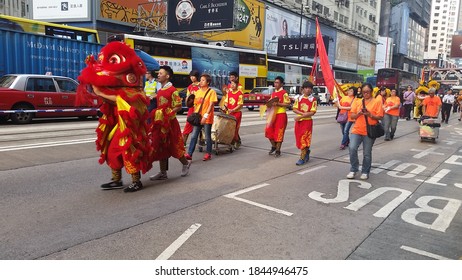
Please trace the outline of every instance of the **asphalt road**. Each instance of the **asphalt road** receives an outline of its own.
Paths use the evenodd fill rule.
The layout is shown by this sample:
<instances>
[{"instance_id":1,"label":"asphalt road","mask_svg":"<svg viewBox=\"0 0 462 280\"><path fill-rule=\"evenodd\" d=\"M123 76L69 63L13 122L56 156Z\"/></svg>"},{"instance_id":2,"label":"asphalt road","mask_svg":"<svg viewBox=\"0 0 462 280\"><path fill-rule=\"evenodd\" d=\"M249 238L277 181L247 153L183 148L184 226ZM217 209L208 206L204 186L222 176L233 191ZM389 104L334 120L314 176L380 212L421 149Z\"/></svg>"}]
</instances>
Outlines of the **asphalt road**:
<instances>
[{"instance_id":1,"label":"asphalt road","mask_svg":"<svg viewBox=\"0 0 462 280\"><path fill-rule=\"evenodd\" d=\"M0 126L0 186L2 193L0 200L0 259L190 259L194 260L249 259L261 260L282 259L394 259L460 259L462 255L462 124L453 115L448 125L443 125L437 143L421 142L417 132L417 122L400 120L395 140L388 142L378 139L373 150L374 168L368 181L345 179L349 169L348 150L338 150L341 135L338 125L334 120L335 110L331 107L321 107L315 117L311 161L303 166L295 166L299 153L294 144L293 120L289 124L280 159L268 155L269 144L263 133L264 123L255 112L245 112L241 132L243 147L232 153L222 153L206 163L201 160L203 153L196 152L189 177L180 177L181 167L177 160L170 159L169 180L153 182L147 178L158 171L158 164L141 179L145 187L142 191L126 194L121 190L103 191L98 187L110 178L109 167L98 164L94 145L96 121L38 121L29 125L18 126L9 124ZM127 185L131 179L125 173L124 181ZM180 124L184 124L185 116L179 116Z\"/></svg>"}]
</instances>

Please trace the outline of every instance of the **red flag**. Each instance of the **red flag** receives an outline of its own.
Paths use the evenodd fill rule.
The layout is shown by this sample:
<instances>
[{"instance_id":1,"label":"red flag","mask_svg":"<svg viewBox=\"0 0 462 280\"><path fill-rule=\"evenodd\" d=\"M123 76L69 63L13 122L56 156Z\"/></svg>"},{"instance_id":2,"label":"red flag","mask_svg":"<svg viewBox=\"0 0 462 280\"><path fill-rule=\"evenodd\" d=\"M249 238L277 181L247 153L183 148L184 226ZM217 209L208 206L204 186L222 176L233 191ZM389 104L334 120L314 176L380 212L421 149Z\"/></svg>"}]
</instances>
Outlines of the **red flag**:
<instances>
[{"instance_id":1,"label":"red flag","mask_svg":"<svg viewBox=\"0 0 462 280\"><path fill-rule=\"evenodd\" d=\"M317 60L318 53L317 55L317 50L316 48L314 57L313 61L312 68L309 78L309 79L315 86L316 84L317 66Z\"/></svg>"},{"instance_id":2,"label":"red flag","mask_svg":"<svg viewBox=\"0 0 462 280\"><path fill-rule=\"evenodd\" d=\"M319 54L320 64L321 70L323 75L326 86L331 94L334 93L335 84L336 84L333 73L332 69L331 69L327 53L322 36L319 23L317 17L316 20L316 41L318 56Z\"/></svg>"}]
</instances>

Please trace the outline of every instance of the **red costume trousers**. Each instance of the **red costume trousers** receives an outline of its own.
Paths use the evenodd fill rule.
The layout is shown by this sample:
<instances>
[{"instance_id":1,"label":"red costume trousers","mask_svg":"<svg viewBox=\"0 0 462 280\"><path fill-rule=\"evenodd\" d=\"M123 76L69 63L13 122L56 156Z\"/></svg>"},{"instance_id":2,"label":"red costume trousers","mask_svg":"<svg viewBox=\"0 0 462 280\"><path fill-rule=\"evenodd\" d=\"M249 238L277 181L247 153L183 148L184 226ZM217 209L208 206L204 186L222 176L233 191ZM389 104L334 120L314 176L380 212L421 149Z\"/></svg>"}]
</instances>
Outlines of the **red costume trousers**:
<instances>
[{"instance_id":1,"label":"red costume trousers","mask_svg":"<svg viewBox=\"0 0 462 280\"><path fill-rule=\"evenodd\" d=\"M302 149L309 148L311 144L312 135L312 131L313 121L311 120L304 120L302 121L297 121L296 120L294 129L296 142L296 146L298 149Z\"/></svg>"},{"instance_id":2,"label":"red costume trousers","mask_svg":"<svg viewBox=\"0 0 462 280\"><path fill-rule=\"evenodd\" d=\"M236 128L234 137L234 141L239 141L239 131L242 118L242 113L241 111L238 112L234 112L229 114L233 116L236 118Z\"/></svg>"},{"instance_id":3,"label":"red costume trousers","mask_svg":"<svg viewBox=\"0 0 462 280\"><path fill-rule=\"evenodd\" d=\"M265 137L276 142L283 142L284 138L284 134L287 126L288 118L286 113L279 113L281 114L277 114L272 124L268 126L265 130Z\"/></svg>"}]
</instances>

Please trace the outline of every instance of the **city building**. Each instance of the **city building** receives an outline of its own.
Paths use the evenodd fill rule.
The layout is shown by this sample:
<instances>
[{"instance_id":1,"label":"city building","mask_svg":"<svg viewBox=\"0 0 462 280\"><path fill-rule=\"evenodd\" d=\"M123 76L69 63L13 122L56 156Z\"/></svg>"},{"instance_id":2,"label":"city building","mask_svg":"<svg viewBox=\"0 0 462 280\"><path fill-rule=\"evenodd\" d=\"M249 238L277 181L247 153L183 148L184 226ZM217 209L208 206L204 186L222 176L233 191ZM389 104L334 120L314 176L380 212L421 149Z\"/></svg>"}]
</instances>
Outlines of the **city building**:
<instances>
[{"instance_id":1,"label":"city building","mask_svg":"<svg viewBox=\"0 0 462 280\"><path fill-rule=\"evenodd\" d=\"M428 60L438 60L438 68L448 68L454 65L454 61L451 57L451 48L453 36L454 36L459 28L458 23L460 11L460 0L433 0L431 11L431 19L428 34L428 48L423 57Z\"/></svg>"},{"instance_id":2,"label":"city building","mask_svg":"<svg viewBox=\"0 0 462 280\"><path fill-rule=\"evenodd\" d=\"M0 0L0 14L2 14L19 17L27 18L31 18L32 14L31 7L32 0Z\"/></svg>"}]
</instances>

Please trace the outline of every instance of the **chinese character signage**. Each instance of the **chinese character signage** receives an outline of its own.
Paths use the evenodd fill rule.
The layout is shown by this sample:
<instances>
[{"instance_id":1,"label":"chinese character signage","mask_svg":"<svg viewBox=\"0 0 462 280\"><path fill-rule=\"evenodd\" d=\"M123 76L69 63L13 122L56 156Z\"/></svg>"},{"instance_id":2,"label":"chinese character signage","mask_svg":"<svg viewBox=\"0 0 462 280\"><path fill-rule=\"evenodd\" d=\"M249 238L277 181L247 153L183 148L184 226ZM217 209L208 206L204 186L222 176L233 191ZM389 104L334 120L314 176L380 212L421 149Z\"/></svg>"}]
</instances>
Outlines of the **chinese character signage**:
<instances>
[{"instance_id":1,"label":"chinese character signage","mask_svg":"<svg viewBox=\"0 0 462 280\"><path fill-rule=\"evenodd\" d=\"M88 0L74 0L70 1L52 0L33 0L32 5L33 19L40 20L55 21L55 22L75 20L80 21L90 20L90 9Z\"/></svg>"},{"instance_id":2,"label":"chinese character signage","mask_svg":"<svg viewBox=\"0 0 462 280\"><path fill-rule=\"evenodd\" d=\"M316 37L294 38L285 38L281 37L278 41L277 56L306 56L311 58L314 57L315 52L316 48ZM327 50L328 49L329 43L329 38L324 35L323 40Z\"/></svg>"},{"instance_id":3,"label":"chinese character signage","mask_svg":"<svg viewBox=\"0 0 462 280\"><path fill-rule=\"evenodd\" d=\"M201 31L224 30L235 29L234 12L234 0L211 0L207 1L189 0L169 0L168 5L167 32L194 32Z\"/></svg>"}]
</instances>

